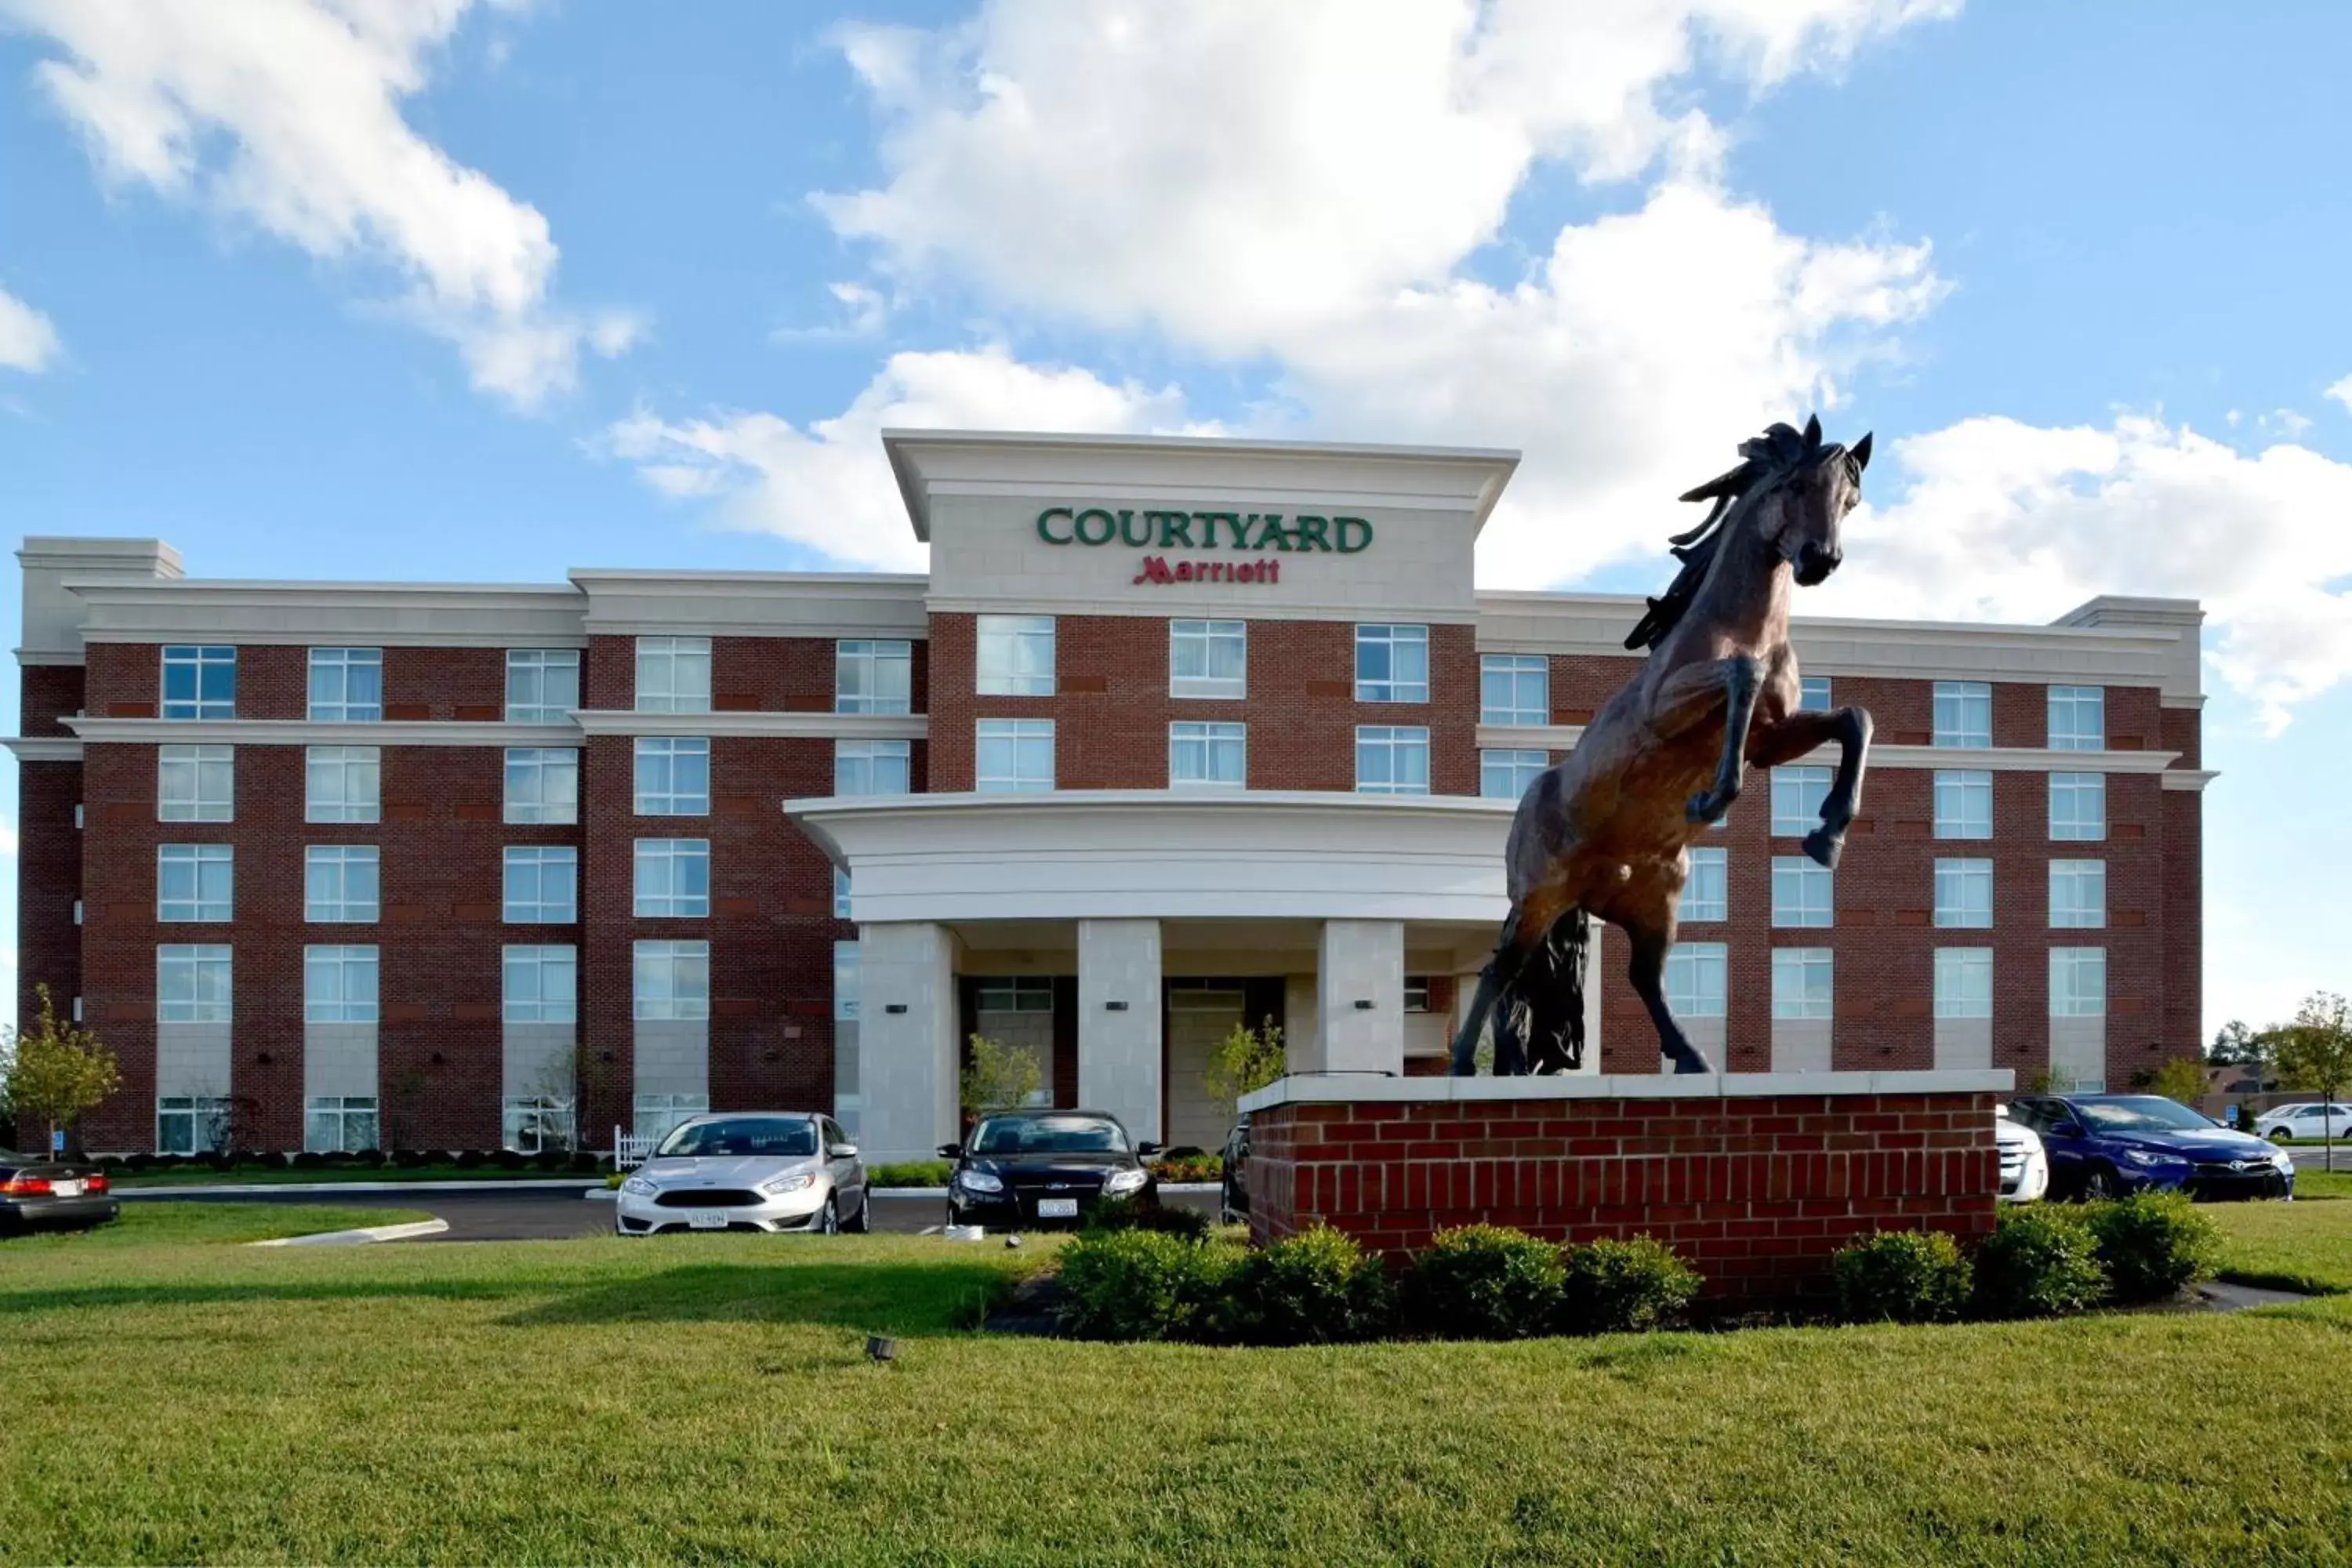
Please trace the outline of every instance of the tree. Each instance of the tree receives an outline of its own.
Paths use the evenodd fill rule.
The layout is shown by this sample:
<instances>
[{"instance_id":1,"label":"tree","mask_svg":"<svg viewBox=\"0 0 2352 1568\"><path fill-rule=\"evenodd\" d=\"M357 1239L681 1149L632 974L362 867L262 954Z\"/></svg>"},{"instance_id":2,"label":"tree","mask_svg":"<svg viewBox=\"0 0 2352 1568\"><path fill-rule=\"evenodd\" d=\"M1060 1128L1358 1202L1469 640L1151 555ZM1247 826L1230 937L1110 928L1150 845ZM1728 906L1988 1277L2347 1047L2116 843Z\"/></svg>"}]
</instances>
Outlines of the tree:
<instances>
[{"instance_id":1,"label":"tree","mask_svg":"<svg viewBox=\"0 0 2352 1568\"><path fill-rule=\"evenodd\" d=\"M5 1045L5 1071L0 1071L0 1120L11 1115L19 1121L21 1138L26 1122L40 1123L45 1145L57 1129L70 1129L79 1117L103 1101L121 1086L113 1053L94 1035L72 1021L58 1021L47 985L37 985L37 1015L32 1028L10 1030Z\"/></svg>"},{"instance_id":2,"label":"tree","mask_svg":"<svg viewBox=\"0 0 2352 1568\"><path fill-rule=\"evenodd\" d=\"M2233 1019L2222 1025L2207 1050L2208 1059L2216 1064L2261 1066L2264 1054L2263 1037L2241 1020Z\"/></svg>"},{"instance_id":3,"label":"tree","mask_svg":"<svg viewBox=\"0 0 2352 1568\"><path fill-rule=\"evenodd\" d=\"M1229 1035L1213 1049L1202 1079L1209 1094L1231 1115L1239 1098L1272 1083L1283 1076L1287 1064L1282 1029L1268 1017L1255 1029L1238 1022Z\"/></svg>"},{"instance_id":4,"label":"tree","mask_svg":"<svg viewBox=\"0 0 2352 1568\"><path fill-rule=\"evenodd\" d=\"M988 1110L1027 1104L1043 1088L1043 1075L1037 1053L1030 1048L1004 1045L976 1033L970 1037L967 1060L961 1079L961 1108L969 1118Z\"/></svg>"},{"instance_id":5,"label":"tree","mask_svg":"<svg viewBox=\"0 0 2352 1568\"><path fill-rule=\"evenodd\" d=\"M2352 1006L2342 994L2321 992L2305 998L2294 1021L2268 1031L2280 1081L2289 1087L2316 1092L2332 1104L2352 1083ZM2326 1168L2333 1170L2333 1140L2336 1130L2332 1119L2322 1123L2327 1148Z\"/></svg>"},{"instance_id":6,"label":"tree","mask_svg":"<svg viewBox=\"0 0 2352 1568\"><path fill-rule=\"evenodd\" d=\"M2147 1087L2151 1092L2192 1107L2208 1090L2207 1073L2195 1062L2184 1058L2174 1058L2162 1062L2149 1076Z\"/></svg>"}]
</instances>

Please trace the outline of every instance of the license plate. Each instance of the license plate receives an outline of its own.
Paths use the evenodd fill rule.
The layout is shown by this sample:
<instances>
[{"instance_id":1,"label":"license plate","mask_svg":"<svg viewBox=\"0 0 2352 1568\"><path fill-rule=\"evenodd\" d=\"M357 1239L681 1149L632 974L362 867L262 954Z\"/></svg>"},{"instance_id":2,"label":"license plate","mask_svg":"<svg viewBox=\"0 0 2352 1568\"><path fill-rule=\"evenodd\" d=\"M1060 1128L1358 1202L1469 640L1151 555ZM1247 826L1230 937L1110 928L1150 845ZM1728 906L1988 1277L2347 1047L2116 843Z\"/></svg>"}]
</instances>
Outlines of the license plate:
<instances>
[{"instance_id":1,"label":"license plate","mask_svg":"<svg viewBox=\"0 0 2352 1568\"><path fill-rule=\"evenodd\" d=\"M687 1218L690 1229L724 1229L729 1223L729 1216L722 1211L689 1211Z\"/></svg>"},{"instance_id":2,"label":"license plate","mask_svg":"<svg viewBox=\"0 0 2352 1568\"><path fill-rule=\"evenodd\" d=\"M64 1197L79 1196L84 1189L84 1182L80 1179L62 1179L52 1182L51 1190L54 1195Z\"/></svg>"},{"instance_id":3,"label":"license plate","mask_svg":"<svg viewBox=\"0 0 2352 1568\"><path fill-rule=\"evenodd\" d=\"M1074 1198L1041 1198L1036 1205L1039 1218L1075 1218L1077 1214L1077 1200Z\"/></svg>"}]
</instances>

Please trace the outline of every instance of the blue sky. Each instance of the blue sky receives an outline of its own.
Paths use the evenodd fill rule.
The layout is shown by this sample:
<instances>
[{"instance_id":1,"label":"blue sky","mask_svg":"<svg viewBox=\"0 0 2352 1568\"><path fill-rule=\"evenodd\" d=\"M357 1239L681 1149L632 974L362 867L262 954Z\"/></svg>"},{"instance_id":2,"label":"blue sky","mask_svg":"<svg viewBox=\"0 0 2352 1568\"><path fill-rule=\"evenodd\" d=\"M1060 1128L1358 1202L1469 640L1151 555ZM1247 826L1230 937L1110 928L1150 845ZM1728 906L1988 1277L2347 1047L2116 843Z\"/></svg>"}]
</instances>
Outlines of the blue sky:
<instances>
[{"instance_id":1,"label":"blue sky","mask_svg":"<svg viewBox=\"0 0 2352 1568\"><path fill-rule=\"evenodd\" d=\"M2276 1016L2313 987L2343 988L2345 838L2304 826L2352 735L2352 333L2339 259L2352 245L2351 113L2336 81L2352 12L2293 6L2257 25L2187 6L1791 0L1759 25L1732 0L1654 0L1601 24L1584 7L1457 5L795 6L272 0L165 12L117 0L0 1L0 473L16 532L161 533L203 574L544 581L576 564L794 568L917 563L871 434L883 422L1223 431L1513 445L1528 459L1481 553L1486 582L1651 587L1676 490L1711 473L1758 420L1822 405L1837 435L1879 432L1869 512L1821 610L2045 619L2100 590L2194 595L2209 602L2208 1018Z\"/></svg>"}]
</instances>

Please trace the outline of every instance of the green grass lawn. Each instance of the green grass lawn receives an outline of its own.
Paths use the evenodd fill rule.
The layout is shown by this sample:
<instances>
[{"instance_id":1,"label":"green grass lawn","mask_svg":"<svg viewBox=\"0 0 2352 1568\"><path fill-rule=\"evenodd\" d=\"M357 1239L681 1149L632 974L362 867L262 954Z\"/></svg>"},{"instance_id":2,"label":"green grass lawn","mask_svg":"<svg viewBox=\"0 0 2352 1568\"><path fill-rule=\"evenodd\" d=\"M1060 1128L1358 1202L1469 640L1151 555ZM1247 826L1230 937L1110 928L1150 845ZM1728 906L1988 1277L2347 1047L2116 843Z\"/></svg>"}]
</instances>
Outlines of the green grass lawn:
<instances>
[{"instance_id":1,"label":"green grass lawn","mask_svg":"<svg viewBox=\"0 0 2352 1568\"><path fill-rule=\"evenodd\" d=\"M244 1204L176 1201L170 1203L124 1205L119 1220L89 1230L37 1232L0 1240L0 1294L5 1294L29 1264L36 1268L92 1251L119 1256L123 1250L189 1244L245 1243L338 1230L401 1224L431 1217L425 1212L311 1205Z\"/></svg>"},{"instance_id":2,"label":"green grass lawn","mask_svg":"<svg viewBox=\"0 0 2352 1568\"><path fill-rule=\"evenodd\" d=\"M2224 1277L2251 1284L2335 1293L2352 1293L2352 1173L2305 1171L2296 1175L2297 1200L2292 1204L2258 1203L2212 1205L2204 1210L2219 1223L2230 1246Z\"/></svg>"},{"instance_id":3,"label":"green grass lawn","mask_svg":"<svg viewBox=\"0 0 2352 1568\"><path fill-rule=\"evenodd\" d=\"M210 1222L144 1212L182 1234L134 1230L0 1251L0 1369L16 1463L0 1468L0 1541L21 1560L762 1561L820 1563L1838 1562L2328 1563L2352 1551L2352 1419L2337 1378L2294 1374L2348 1363L2352 1296L2247 1315L2119 1315L2047 1324L1776 1331L1535 1342L1234 1351L995 1339L962 1331L982 1301L1047 1253L915 1237L729 1237L254 1250L197 1240ZM2237 1261L2335 1270L2352 1201L2221 1209ZM901 1336L895 1366L864 1360L865 1332Z\"/></svg>"},{"instance_id":4,"label":"green grass lawn","mask_svg":"<svg viewBox=\"0 0 2352 1568\"><path fill-rule=\"evenodd\" d=\"M485 1167L464 1169L452 1165L433 1165L408 1169L391 1167L366 1169L296 1169L276 1166L237 1168L225 1172L202 1167L116 1173L111 1179L117 1191L196 1186L525 1180L573 1182L592 1186L603 1179L599 1174Z\"/></svg>"}]
</instances>

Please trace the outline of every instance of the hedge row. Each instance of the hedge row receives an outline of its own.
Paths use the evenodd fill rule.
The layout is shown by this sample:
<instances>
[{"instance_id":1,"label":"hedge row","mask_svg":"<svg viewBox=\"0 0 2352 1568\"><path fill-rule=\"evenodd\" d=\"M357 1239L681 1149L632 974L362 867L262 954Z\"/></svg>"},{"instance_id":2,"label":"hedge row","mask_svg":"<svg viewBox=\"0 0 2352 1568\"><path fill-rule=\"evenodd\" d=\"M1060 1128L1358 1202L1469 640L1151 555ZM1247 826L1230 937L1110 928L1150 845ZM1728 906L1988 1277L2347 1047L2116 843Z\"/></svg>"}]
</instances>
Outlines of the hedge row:
<instances>
[{"instance_id":1,"label":"hedge row","mask_svg":"<svg viewBox=\"0 0 2352 1568\"><path fill-rule=\"evenodd\" d=\"M139 1152L124 1156L103 1156L94 1162L103 1169L138 1173L185 1169L206 1169L225 1173L245 1170L339 1170L360 1171L447 1166L467 1170L483 1168L593 1173L600 1168L600 1156L587 1151L551 1151L531 1156L509 1150L433 1151L404 1150L342 1152L223 1151L184 1155Z\"/></svg>"}]
</instances>

